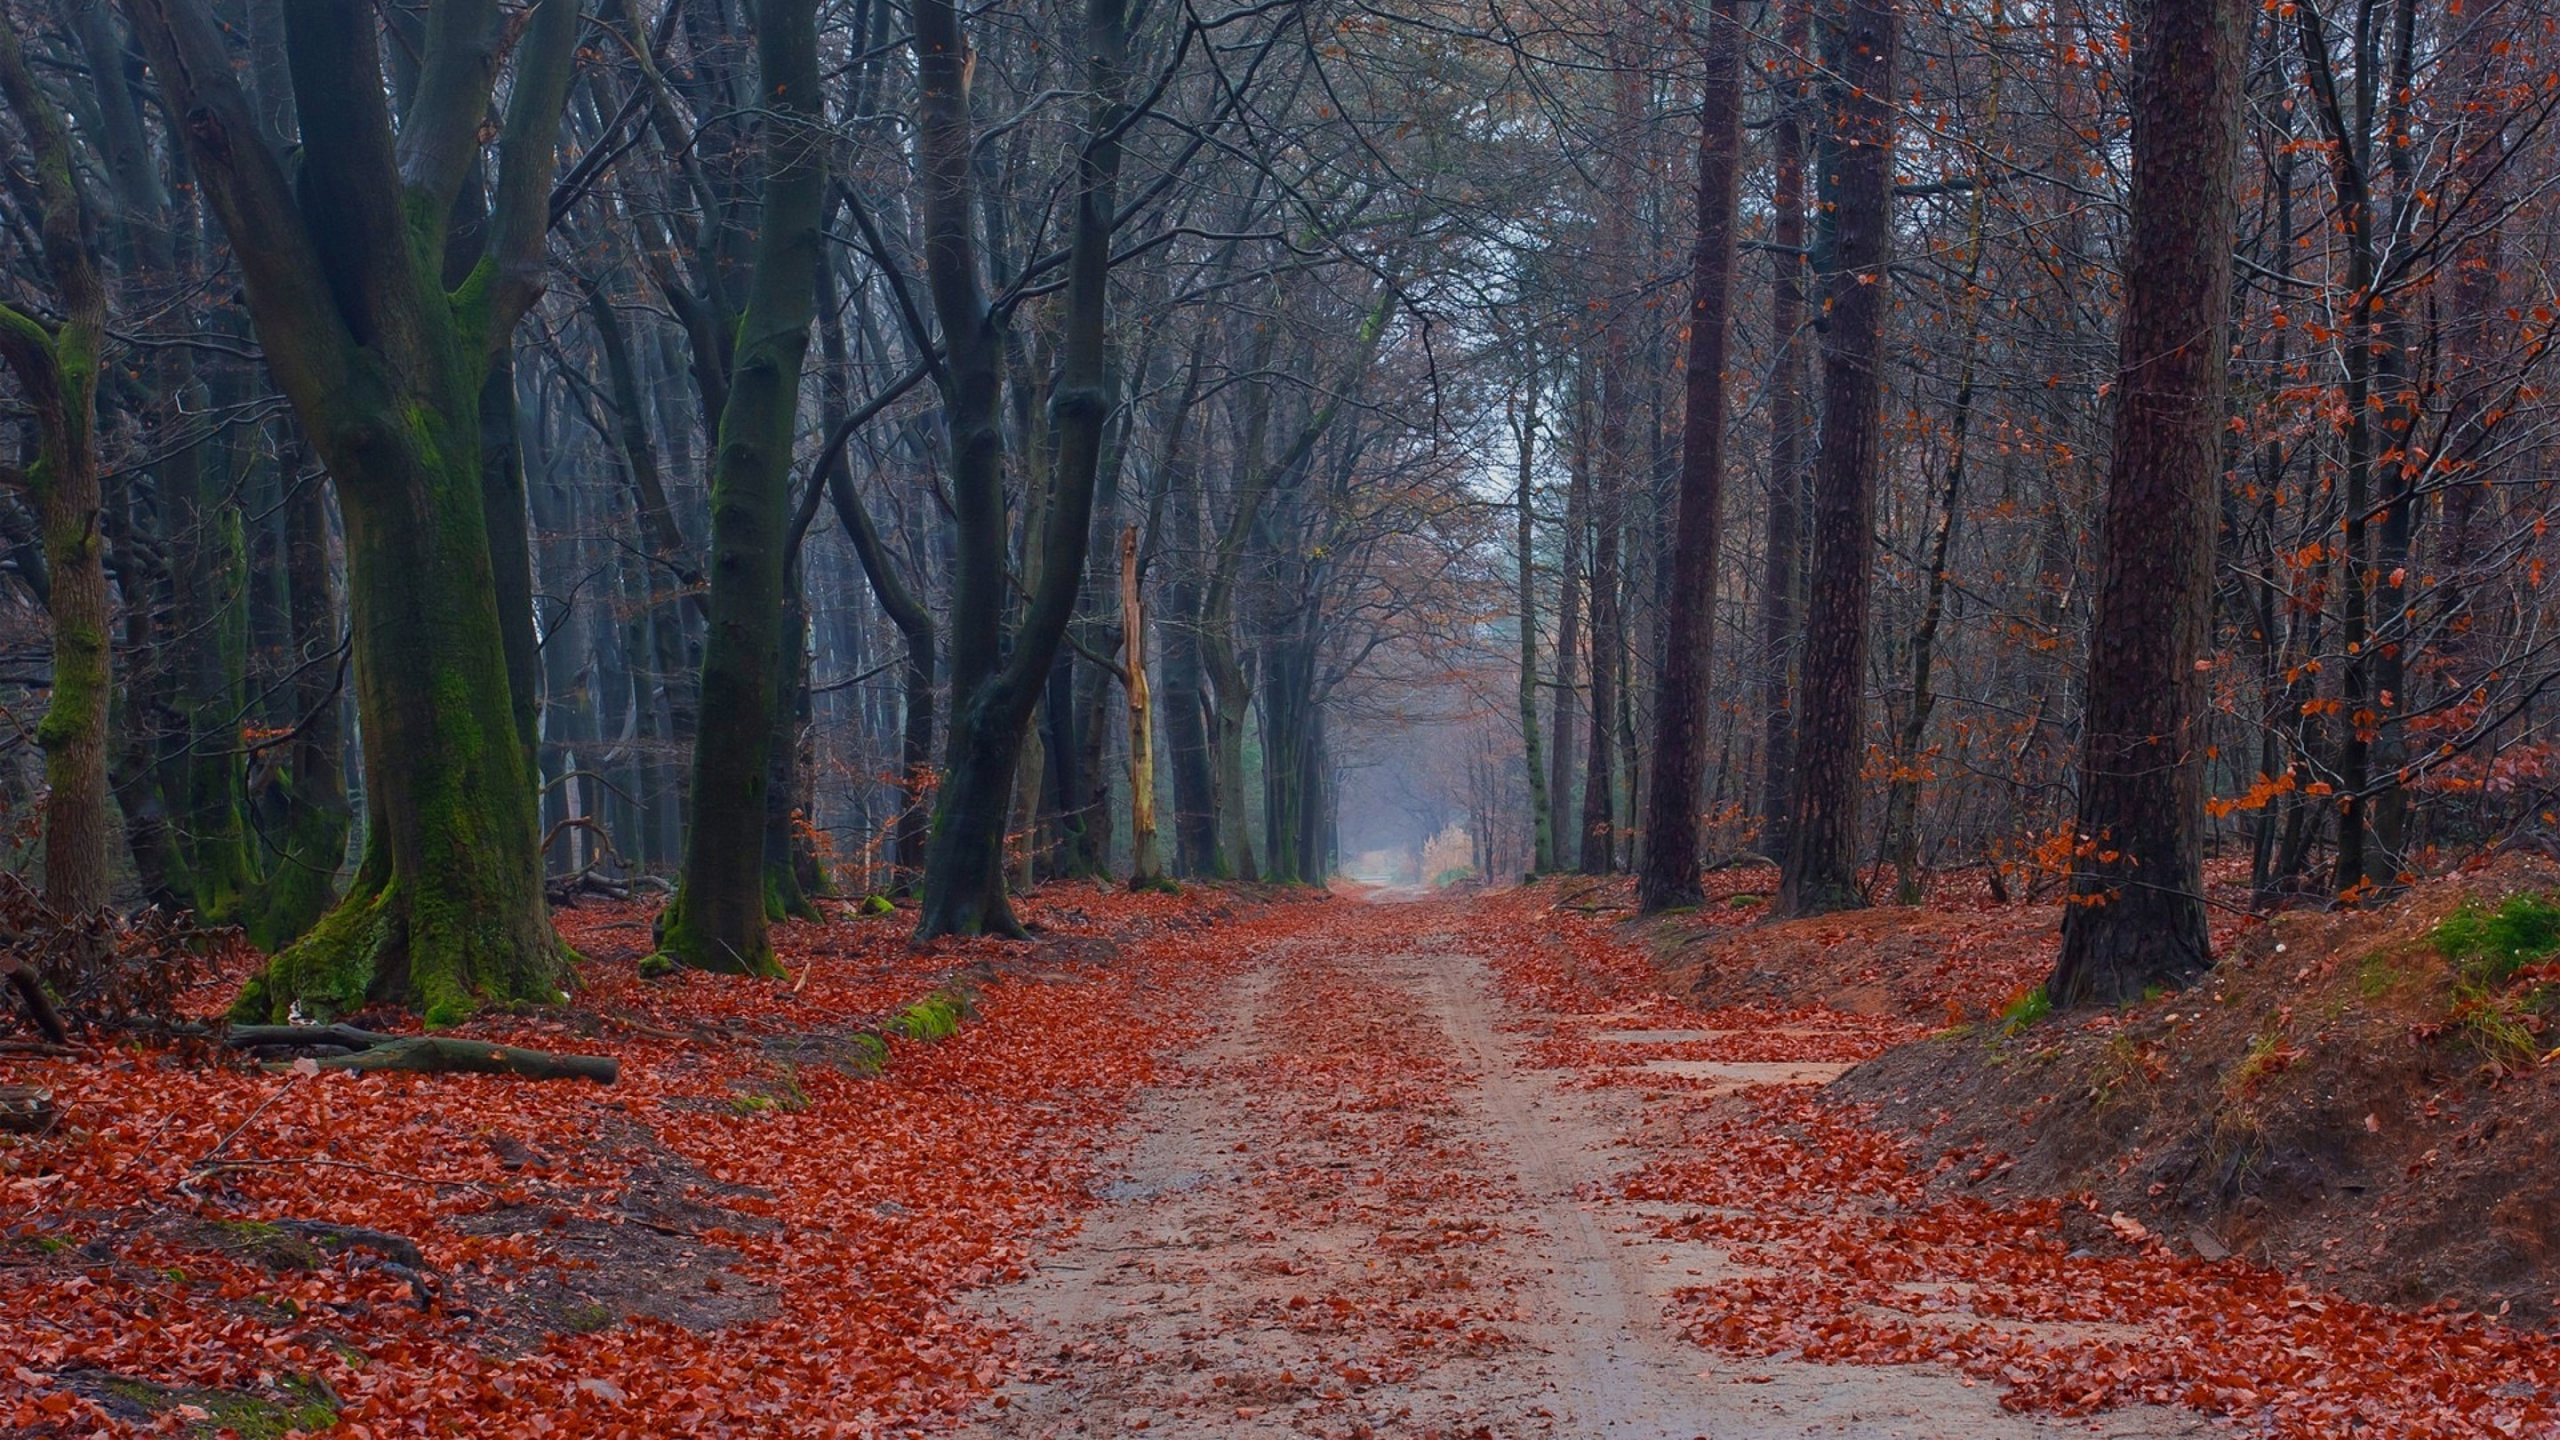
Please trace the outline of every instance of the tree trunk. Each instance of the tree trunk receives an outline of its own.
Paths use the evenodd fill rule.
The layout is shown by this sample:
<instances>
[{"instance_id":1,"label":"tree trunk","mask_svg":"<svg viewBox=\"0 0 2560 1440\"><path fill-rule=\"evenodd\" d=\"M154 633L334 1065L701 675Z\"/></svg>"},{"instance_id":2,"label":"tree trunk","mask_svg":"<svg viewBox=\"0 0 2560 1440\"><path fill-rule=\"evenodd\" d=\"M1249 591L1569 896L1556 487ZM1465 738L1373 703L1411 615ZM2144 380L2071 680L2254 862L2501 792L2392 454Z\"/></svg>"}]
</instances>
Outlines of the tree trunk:
<instances>
[{"instance_id":1,"label":"tree trunk","mask_svg":"<svg viewBox=\"0 0 2560 1440\"><path fill-rule=\"evenodd\" d=\"M1774 214L1771 233L1771 330L1777 358L1771 382L1767 490L1768 513L1760 627L1760 697L1763 738L1761 786L1758 798L1762 853L1782 860L1789 847L1786 821L1796 735L1792 678L1802 576L1803 445L1808 428L1805 401L1804 183L1805 157L1803 60L1809 33L1810 0L1785 0L1780 63L1790 73L1774 98Z\"/></svg>"},{"instance_id":2,"label":"tree trunk","mask_svg":"<svg viewBox=\"0 0 2560 1440\"><path fill-rule=\"evenodd\" d=\"M234 1012L245 1018L343 1014L376 999L420 1007L430 1024L451 1024L485 1000L551 1000L565 956L547 922L541 884L534 785L518 735L481 485L477 399L492 364L538 291L553 151L578 30L572 0L540 0L515 50L486 250L463 287L448 293L440 274L453 198L477 159L496 77L494 25L439 28L421 62L421 87L394 135L372 15L308 2L291 7L287 38L303 128L299 175L288 181L233 73L221 33L195 0L135 0L129 5L172 113L180 115L192 171L228 235L268 363L341 491L371 821L366 857L346 898L242 992Z\"/></svg>"},{"instance_id":3,"label":"tree trunk","mask_svg":"<svg viewBox=\"0 0 2560 1440\"><path fill-rule=\"evenodd\" d=\"M1823 432L1813 480L1814 558L1800 679L1796 753L1779 909L1805 916L1864 904L1855 866L1865 739L1864 687L1880 441L1881 333L1890 278L1896 0L1850 0L1836 48L1830 171L1838 177L1827 216L1831 233L1823 308L1829 319L1823 350Z\"/></svg>"},{"instance_id":4,"label":"tree trunk","mask_svg":"<svg viewBox=\"0 0 2560 1440\"><path fill-rule=\"evenodd\" d=\"M1729 333L1740 173L1742 20L1739 0L1717 0L1705 46L1696 235L1693 255L1682 451L1670 554L1669 595L1662 640L1663 671L1655 713L1655 756L1644 827L1644 851L1638 887L1640 909L1647 913L1701 902L1699 816L1710 693L1715 571L1719 559L1726 401L1724 377Z\"/></svg>"},{"instance_id":5,"label":"tree trunk","mask_svg":"<svg viewBox=\"0 0 2560 1440\"><path fill-rule=\"evenodd\" d=\"M12 307L0 306L0 356L15 373L37 423L37 458L22 480L36 504L48 584L45 593L53 640L52 687L36 737L44 753L45 798L43 814L46 902L67 919L89 915L108 904L110 879L106 747L111 680L108 639L109 609L101 536L101 485L96 455L95 416L99 352L108 320L105 289L90 255L68 137L26 66L13 21L0 14L0 96L18 119L34 164L39 238L61 323L52 331Z\"/></svg>"},{"instance_id":6,"label":"tree trunk","mask_svg":"<svg viewBox=\"0 0 2560 1440\"><path fill-rule=\"evenodd\" d=\"M1132 858L1130 884L1133 889L1151 888L1161 883L1162 875L1158 856L1154 780L1155 769L1146 638L1146 616L1142 598L1137 526L1129 525L1122 534L1120 548L1120 604L1125 656L1128 720Z\"/></svg>"},{"instance_id":7,"label":"tree trunk","mask_svg":"<svg viewBox=\"0 0 2560 1440\"><path fill-rule=\"evenodd\" d=\"M800 382L814 310L826 179L814 0L765 0L756 12L757 52L764 103L764 204L749 295L732 353L710 495L713 524L711 595L701 690L704 702L693 760L692 809L682 880L659 922L660 951L683 965L735 974L780 974L767 931L767 809L785 643L785 542Z\"/></svg>"},{"instance_id":8,"label":"tree trunk","mask_svg":"<svg viewBox=\"0 0 2560 1440\"><path fill-rule=\"evenodd\" d=\"M1559 614L1551 707L1553 745L1549 760L1549 800L1555 815L1580 814L1571 802L1576 730L1579 720L1577 669L1581 648L1581 584L1585 533L1588 527L1589 455L1589 404L1578 395L1573 423L1573 440L1558 578ZM1563 835L1556 836L1556 867L1565 865ZM1576 378L1578 392L1588 376Z\"/></svg>"},{"instance_id":9,"label":"tree trunk","mask_svg":"<svg viewBox=\"0 0 2560 1440\"><path fill-rule=\"evenodd\" d=\"M2217 485L2223 464L2223 395L2235 217L2237 142L2250 8L2234 0L2160 0L2137 42L2132 175L2117 401L2084 727L2078 837L2060 955L2047 989L2056 1005L2118 1004L2157 984L2181 985L2211 964L2201 871L2204 681L2197 664L2208 638Z\"/></svg>"},{"instance_id":10,"label":"tree trunk","mask_svg":"<svg viewBox=\"0 0 2560 1440\"><path fill-rule=\"evenodd\" d=\"M1004 891L1005 822L1028 720L1070 618L1081 585L1104 426L1112 408L1105 342L1109 258L1120 150L1125 9L1122 0L1088 0L1087 25L1091 111L1080 161L1066 291L1062 362L1050 406L1057 437L1036 582L1007 656L1001 627L1007 596L999 335L980 283L973 223L972 141L965 74L968 56L950 0L918 0L913 19L921 100L917 144L922 166L927 273L945 344L945 405L951 437L953 526L958 553L952 605L952 727L926 864L925 896L916 936L1023 934Z\"/></svg>"},{"instance_id":11,"label":"tree trunk","mask_svg":"<svg viewBox=\"0 0 2560 1440\"><path fill-rule=\"evenodd\" d=\"M1513 427L1518 454L1516 555L1518 570L1519 677L1518 701L1523 740L1523 762L1530 796L1533 872L1550 872L1557 868L1554 821L1536 706L1538 687L1535 563L1534 456L1538 423L1538 378L1534 348L1527 348L1528 374L1523 385L1521 406Z\"/></svg>"}]
</instances>

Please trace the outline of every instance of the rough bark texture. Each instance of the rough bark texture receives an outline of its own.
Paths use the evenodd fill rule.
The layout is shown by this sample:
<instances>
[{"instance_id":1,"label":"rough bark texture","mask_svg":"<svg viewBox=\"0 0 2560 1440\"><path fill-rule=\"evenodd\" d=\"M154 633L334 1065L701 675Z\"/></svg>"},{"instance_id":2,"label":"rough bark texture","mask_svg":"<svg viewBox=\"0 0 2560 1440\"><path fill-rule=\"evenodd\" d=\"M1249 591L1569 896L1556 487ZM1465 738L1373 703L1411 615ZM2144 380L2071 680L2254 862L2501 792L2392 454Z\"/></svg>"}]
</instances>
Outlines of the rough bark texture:
<instances>
[{"instance_id":1,"label":"rough bark texture","mask_svg":"<svg viewBox=\"0 0 2560 1440\"><path fill-rule=\"evenodd\" d=\"M952 614L952 722L930 841L917 937L1023 933L1006 897L1003 860L1006 820L1030 716L1074 609L1083 576L1103 428L1112 407L1105 343L1109 254L1120 151L1121 87L1126 18L1122 0L1090 0L1086 13L1092 111L1081 157L1065 301L1063 354L1051 407L1056 437L1031 598L1005 652L1007 525L1003 492L999 333L979 279L965 46L949 0L922 0L913 11L921 104L917 140L922 167L927 274L945 345L944 399L950 434L956 548Z\"/></svg>"},{"instance_id":2,"label":"rough bark texture","mask_svg":"<svg viewBox=\"0 0 2560 1440\"><path fill-rule=\"evenodd\" d=\"M133 0L129 7L207 200L229 237L268 364L339 489L346 532L354 656L372 818L366 856L345 899L246 988L235 1008L244 1018L342 1014L375 999L417 1007L436 1025L459 1019L485 1000L550 1000L565 954L548 926L541 885L535 788L518 732L481 487L478 399L495 357L538 291L554 143L577 33L573 0L541 0L516 46L485 251L460 288L447 292L440 270L454 197L479 156L503 39L494 3L439 10L402 123L394 134L372 14L319 0L286 5L288 62L303 130L298 175L289 179L239 86L222 33L196 0Z\"/></svg>"},{"instance_id":3,"label":"rough bark texture","mask_svg":"<svg viewBox=\"0 0 2560 1440\"><path fill-rule=\"evenodd\" d=\"M89 256L68 138L26 66L13 24L0 15L0 95L17 119L33 160L40 245L62 323L52 331L12 307L0 306L0 357L14 374L37 425L37 457L21 480L35 504L48 583L45 592L53 645L51 694L36 737L44 753L45 899L64 915L86 914L107 904L110 878L106 746L111 681L108 642L109 607L100 531L101 491L94 426L99 354L108 318L104 286Z\"/></svg>"},{"instance_id":4,"label":"rough bark texture","mask_svg":"<svg viewBox=\"0 0 2560 1440\"><path fill-rule=\"evenodd\" d=\"M1826 213L1832 231L1824 287L1823 432L1813 480L1813 564L1800 681L1796 753L1779 906L1784 913L1806 915L1863 904L1855 867L1863 756L1867 616L1874 556L1874 515L1879 464L1881 331L1890 285L1893 118L1891 107L1898 23L1893 0L1850 0L1836 46L1831 170L1837 177Z\"/></svg>"},{"instance_id":5,"label":"rough bark texture","mask_svg":"<svg viewBox=\"0 0 2560 1440\"><path fill-rule=\"evenodd\" d=\"M2223 461L2223 387L2231 287L2237 141L2249 9L2235 0L2159 0L2137 42L2132 185L2114 443L2104 515L2099 591L2091 635L2077 848L2059 959L2047 989L2056 1004L2107 1004L2138 997L2151 984L2181 984L2211 964L2201 873L2204 676L2196 668L2207 634L2218 481Z\"/></svg>"},{"instance_id":6,"label":"rough bark texture","mask_svg":"<svg viewBox=\"0 0 2560 1440\"><path fill-rule=\"evenodd\" d=\"M713 529L711 592L701 691L704 699L693 763L693 808L681 883L660 920L660 951L682 965L733 973L779 974L767 932L766 825L786 612L784 553L798 396L814 308L825 173L814 0L767 0L755 13L764 115L765 200L752 281L728 376L710 495Z\"/></svg>"},{"instance_id":7,"label":"rough bark texture","mask_svg":"<svg viewBox=\"0 0 2560 1440\"><path fill-rule=\"evenodd\" d=\"M1654 767L1644 823L1645 847L1638 880L1639 907L1647 913L1700 902L1699 810L1710 708L1712 624L1722 502L1725 385L1740 173L1742 21L1737 0L1717 0L1705 46L1696 235L1693 255L1682 454L1669 565L1669 596L1662 647L1663 674L1654 716Z\"/></svg>"}]
</instances>

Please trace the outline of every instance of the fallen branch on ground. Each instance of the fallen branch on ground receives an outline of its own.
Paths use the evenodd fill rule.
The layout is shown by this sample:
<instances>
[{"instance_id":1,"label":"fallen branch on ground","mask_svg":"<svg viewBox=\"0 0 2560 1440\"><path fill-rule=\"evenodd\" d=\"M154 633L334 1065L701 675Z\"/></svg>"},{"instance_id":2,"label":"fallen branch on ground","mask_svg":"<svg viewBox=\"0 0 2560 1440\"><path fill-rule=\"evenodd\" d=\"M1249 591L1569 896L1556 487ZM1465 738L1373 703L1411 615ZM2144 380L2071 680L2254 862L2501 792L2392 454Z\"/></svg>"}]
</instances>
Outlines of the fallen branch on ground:
<instances>
[{"instance_id":1,"label":"fallen branch on ground","mask_svg":"<svg viewBox=\"0 0 2560 1440\"><path fill-rule=\"evenodd\" d=\"M583 1078L608 1086L618 1079L619 1061L610 1056L559 1054L455 1037L395 1036L337 1024L322 1026L263 1025L230 1027L224 1043L236 1048L321 1048L349 1051L313 1059L319 1069L371 1072L506 1074L531 1079Z\"/></svg>"}]
</instances>

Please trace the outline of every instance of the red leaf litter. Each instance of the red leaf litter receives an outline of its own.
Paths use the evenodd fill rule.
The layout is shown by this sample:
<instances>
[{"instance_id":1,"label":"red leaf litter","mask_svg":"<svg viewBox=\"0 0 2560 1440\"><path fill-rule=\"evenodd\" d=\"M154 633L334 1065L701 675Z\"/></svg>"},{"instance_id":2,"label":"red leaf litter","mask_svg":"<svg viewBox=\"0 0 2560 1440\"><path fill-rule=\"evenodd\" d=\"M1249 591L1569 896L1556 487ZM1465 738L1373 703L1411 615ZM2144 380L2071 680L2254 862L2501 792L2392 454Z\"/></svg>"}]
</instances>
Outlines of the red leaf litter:
<instances>
[{"instance_id":1,"label":"red leaf litter","mask_svg":"<svg viewBox=\"0 0 2560 1440\"><path fill-rule=\"evenodd\" d=\"M781 927L786 983L694 975L644 984L628 963L647 946L647 914L625 905L563 912L560 928L589 960L566 1012L475 1021L464 1033L517 1045L620 1057L617 1086L463 1076L296 1075L196 1064L148 1047L74 1060L0 1059L0 1079L51 1088L65 1116L45 1138L1 1137L0 1430L30 1436L183 1429L208 1417L204 1392L335 1396L343 1434L633 1435L910 1433L946 1425L1014 1364L1001 1336L958 1304L964 1290L1017 1275L1030 1242L1084 1206L1093 1143L1186 1035L1186 996L1299 906L1230 912L1214 893L1169 897L1058 888L1031 898L1025 918L1049 928L1048 946L948 945L909 954L906 916ZM976 961L976 1018L941 1044L896 1040L876 1078L791 1056L795 1037L838 1035L898 1010ZM717 1328L540 1301L580 1292L618 1237L657 1242L704 1293L651 1301L682 1319L691 1304L734 1305ZM437 1301L422 1312L407 1275L354 1250L283 1269L206 1238L270 1236L258 1223L291 1219L385 1231L417 1242ZM156 1418L110 1402L134 1381L168 1392ZM654 1212L630 1198L653 1176Z\"/></svg>"},{"instance_id":2,"label":"red leaf litter","mask_svg":"<svg viewBox=\"0 0 2560 1440\"><path fill-rule=\"evenodd\" d=\"M1745 1277L1681 1292L1678 1320L1699 1343L1727 1353L1861 1364L1935 1364L2004 1386L2009 1409L2076 1416L2136 1401L2182 1405L2275 1437L2560 1435L2560 1344L2442 1306L2415 1313L2348 1301L2243 1262L2180 1255L2127 1216L2094 1217L2112 1239L2100 1247L2064 1239L2064 1201L1994 1206L1969 1198L1931 1200L1909 1147L1874 1123L1871 1110L1806 1089L1763 1086L1719 1098L1687 1095L1590 1037L1601 1028L1733 1031L1648 1053L1728 1060L1855 1060L1917 1036L1921 1027L1897 1019L1741 1007L1701 1012L1658 993L1652 965L1609 917L1556 908L1553 890L1503 891L1475 903L1472 942L1495 961L1515 1005L1559 1017L1542 1057L1596 1084L1640 1084L1653 1096L1638 1140L1650 1159L1623 1184L1622 1198L1684 1207L1659 1233L1723 1246ZM1944 1166L1992 1160L1950 1155Z\"/></svg>"},{"instance_id":3,"label":"red leaf litter","mask_svg":"<svg viewBox=\"0 0 2560 1440\"><path fill-rule=\"evenodd\" d=\"M468 1033L539 1048L619 1055L619 1086L459 1077L293 1075L196 1064L148 1047L68 1060L5 1059L7 1081L50 1087L66 1113L50 1136L1 1139L0 1430L24 1435L211 1431L225 1399L329 1397L343 1435L900 1435L938 1433L1037 1393L1096 1396L1187 1413L1208 1430L1279 1407L1368 1435L1360 1407L1401 1382L1474 1387L1444 1400L1484 1417L1450 1433L1497 1435L1536 1398L1504 1390L1529 1296L1496 1261L1533 1221L1463 1122L1452 1089L1485 1057L1418 1020L1410 986L1454 946L1488 964L1529 1075L1610 1091L1637 1163L1582 1191L1660 1237L1722 1252L1714 1277L1672 1295L1669 1322L1698 1345L1734 1356L1951 1370L2016 1410L2072 1416L2139 1402L2180 1406L2276 1437L2560 1435L2560 1352L2548 1338L2441 1308L2413 1313L2346 1301L2237 1260L2201 1261L2129 1218L2063 1199L2006 1204L1932 1194L1931 1174L1999 1159L1957 1152L1929 1168L1869 1111L1803 1083L1733 1083L1732 1062L1827 1073L1920 1036L1916 1022L1795 1003L1697 1008L1671 997L1631 933L1545 885L1421 908L1389 925L1381 907L1047 891L1030 902L1051 943L906 949L903 918L784 927L785 982L634 978L648 920L629 906L571 911L562 924L587 957L584 988L559 1012L479 1020ZM1187 1201L1230 1223L1228 1274L1175 1275L1175 1258L1111 1257L1223 1308L1165 1317L1171 1354L1231 1350L1212 1383L1088 1334L1028 1350L972 1293L1016 1278L1092 1206L1102 1149L1145 1086L1239 1095L1235 1126L1210 1138L1233 1177ZM886 1072L868 1078L827 1061L834 1045L959 974L976 993L977 1016L943 1042L893 1040ZM414 1239L422 1272L341 1248L282 1265L257 1247L272 1221L325 1221ZM1259 974L1260 1048L1202 1068L1210 999ZM1329 1270L1291 1247L1319 1235L1370 1237Z\"/></svg>"}]
</instances>

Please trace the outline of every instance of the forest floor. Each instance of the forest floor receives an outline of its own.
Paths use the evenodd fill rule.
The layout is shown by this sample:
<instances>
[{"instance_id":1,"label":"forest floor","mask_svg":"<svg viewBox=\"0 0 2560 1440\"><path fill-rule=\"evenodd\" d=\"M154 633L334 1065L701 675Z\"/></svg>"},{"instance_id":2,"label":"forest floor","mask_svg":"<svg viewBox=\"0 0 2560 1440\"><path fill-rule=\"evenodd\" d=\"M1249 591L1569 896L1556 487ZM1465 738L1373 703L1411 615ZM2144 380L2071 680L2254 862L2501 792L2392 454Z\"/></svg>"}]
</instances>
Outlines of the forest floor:
<instances>
[{"instance_id":1,"label":"forest floor","mask_svg":"<svg viewBox=\"0 0 2560 1440\"><path fill-rule=\"evenodd\" d=\"M2397 1311L2314 1289L2237 1257L2208 1262L2124 1217L2063 1199L1952 1194L1930 1183L1981 1158L1929 1151L1826 1081L1935 1027L1860 1001L1702 1006L1665 989L1662 969L1606 893L1554 884L1464 897L1132 896L1053 886L1028 905L1046 943L905 949L899 918L785 927L786 983L634 978L646 913L608 905L563 916L589 962L568 1010L475 1021L470 1033L515 1044L619 1054L621 1083L277 1074L143 1050L0 1063L0 1079L49 1084L66 1108L53 1135L0 1141L0 1433L396 1433L1539 1436L2519 1435L2559 1433L2560 1350L2542 1337L2443 1309ZM955 1033L895 1023L922 996L963 994L973 1012Z\"/></svg>"}]
</instances>

